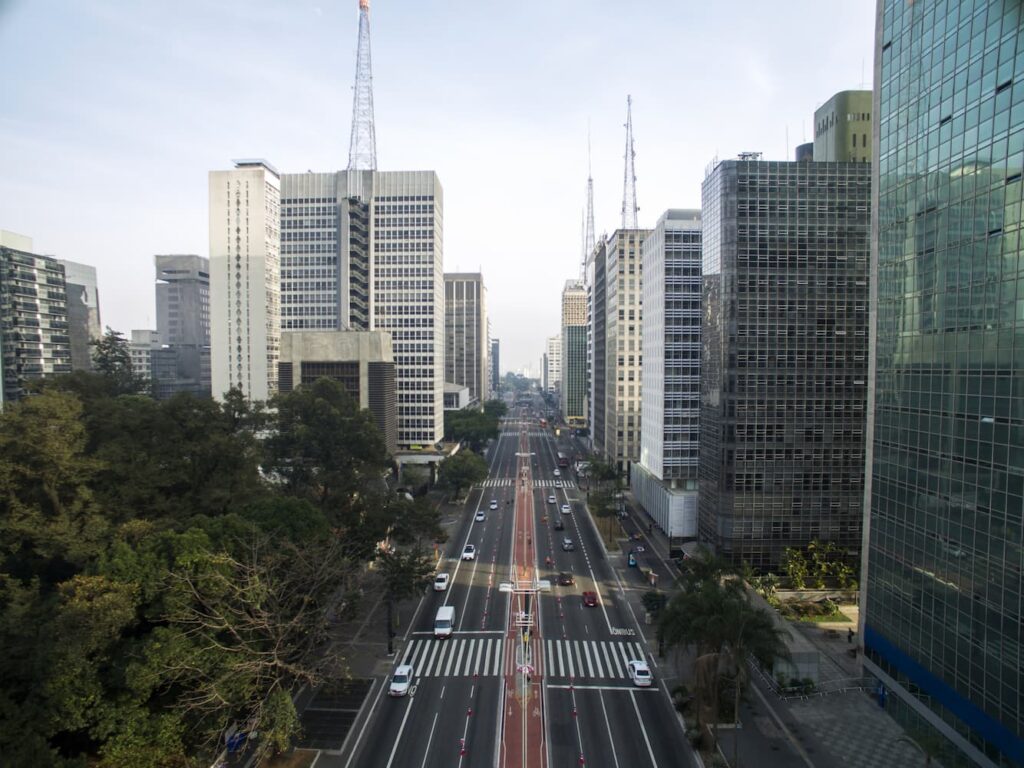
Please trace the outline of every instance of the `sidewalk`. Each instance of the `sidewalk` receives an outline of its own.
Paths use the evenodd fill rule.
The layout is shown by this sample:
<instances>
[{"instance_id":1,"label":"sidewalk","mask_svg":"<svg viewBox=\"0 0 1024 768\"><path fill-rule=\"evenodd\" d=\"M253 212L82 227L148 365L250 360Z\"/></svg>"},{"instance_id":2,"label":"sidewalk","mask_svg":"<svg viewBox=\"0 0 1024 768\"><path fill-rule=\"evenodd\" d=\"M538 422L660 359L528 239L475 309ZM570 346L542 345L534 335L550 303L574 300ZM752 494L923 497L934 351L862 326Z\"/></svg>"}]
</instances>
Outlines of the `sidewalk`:
<instances>
[{"instance_id":1,"label":"sidewalk","mask_svg":"<svg viewBox=\"0 0 1024 768\"><path fill-rule=\"evenodd\" d=\"M847 690L784 702L754 674L741 706L740 729L720 729L719 736L721 748L728 761L733 762L734 739L739 739L739 765L772 768L806 767L901 768L922 763L921 754L915 747L898 739L905 735L901 727L881 709L868 692L856 689L863 677L860 658L850 658L846 629L858 626L855 622L818 625L798 623L796 628L816 646L821 654L821 677L825 689ZM645 551L637 556L639 565L654 569L659 575L659 588L670 592L680 571L668 557L668 539L636 502L629 491L624 491L628 517L622 521L628 533L640 532ZM689 681L690 668L684 659L679 670L680 679ZM657 649L654 626L643 628L645 634ZM828 629L838 630L835 637L827 634ZM630 583L641 585L636 576Z\"/></svg>"}]
</instances>

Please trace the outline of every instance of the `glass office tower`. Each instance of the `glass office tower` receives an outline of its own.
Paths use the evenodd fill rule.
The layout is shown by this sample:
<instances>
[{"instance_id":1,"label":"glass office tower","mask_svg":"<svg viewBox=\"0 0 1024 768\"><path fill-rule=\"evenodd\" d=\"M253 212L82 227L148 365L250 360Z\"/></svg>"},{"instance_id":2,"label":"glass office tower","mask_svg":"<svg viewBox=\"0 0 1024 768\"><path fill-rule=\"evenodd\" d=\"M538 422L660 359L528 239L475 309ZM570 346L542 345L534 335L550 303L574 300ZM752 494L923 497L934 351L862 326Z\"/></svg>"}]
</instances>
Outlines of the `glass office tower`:
<instances>
[{"instance_id":1,"label":"glass office tower","mask_svg":"<svg viewBox=\"0 0 1024 768\"><path fill-rule=\"evenodd\" d=\"M886 708L916 734L943 746L942 765L1024 765L1022 734L1022 590L1024 490L1024 257L1020 245L1022 170L1024 163L1024 41L1020 1L916 2L881 0L876 31L875 226L873 249L877 320L871 339L874 372L868 407L869 435L863 641L866 667L890 695L883 697Z\"/></svg>"}]
</instances>

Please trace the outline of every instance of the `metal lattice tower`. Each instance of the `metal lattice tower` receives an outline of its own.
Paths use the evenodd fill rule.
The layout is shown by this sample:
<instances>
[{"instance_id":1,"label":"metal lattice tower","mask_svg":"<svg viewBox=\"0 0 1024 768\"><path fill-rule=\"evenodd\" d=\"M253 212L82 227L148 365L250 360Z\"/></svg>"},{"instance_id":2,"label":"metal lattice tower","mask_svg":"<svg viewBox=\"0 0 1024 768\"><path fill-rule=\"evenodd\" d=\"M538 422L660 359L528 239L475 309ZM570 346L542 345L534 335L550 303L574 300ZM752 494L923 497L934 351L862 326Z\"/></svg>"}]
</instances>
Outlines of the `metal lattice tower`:
<instances>
[{"instance_id":1,"label":"metal lattice tower","mask_svg":"<svg viewBox=\"0 0 1024 768\"><path fill-rule=\"evenodd\" d=\"M588 131L588 168L587 191L586 222L584 247L585 251L584 258L588 260L591 256L595 247L595 232L593 202L593 183L591 167L591 151L589 129Z\"/></svg>"},{"instance_id":2,"label":"metal lattice tower","mask_svg":"<svg viewBox=\"0 0 1024 768\"><path fill-rule=\"evenodd\" d=\"M369 0L359 0L359 22L358 43L348 170L377 170L374 117L370 40L369 13Z\"/></svg>"},{"instance_id":3,"label":"metal lattice tower","mask_svg":"<svg viewBox=\"0 0 1024 768\"><path fill-rule=\"evenodd\" d=\"M627 96L627 121L625 125L626 131L625 165L624 180L624 193L622 211L622 229L638 229L638 210L636 198L635 154L634 150L631 114L631 96Z\"/></svg>"}]
</instances>

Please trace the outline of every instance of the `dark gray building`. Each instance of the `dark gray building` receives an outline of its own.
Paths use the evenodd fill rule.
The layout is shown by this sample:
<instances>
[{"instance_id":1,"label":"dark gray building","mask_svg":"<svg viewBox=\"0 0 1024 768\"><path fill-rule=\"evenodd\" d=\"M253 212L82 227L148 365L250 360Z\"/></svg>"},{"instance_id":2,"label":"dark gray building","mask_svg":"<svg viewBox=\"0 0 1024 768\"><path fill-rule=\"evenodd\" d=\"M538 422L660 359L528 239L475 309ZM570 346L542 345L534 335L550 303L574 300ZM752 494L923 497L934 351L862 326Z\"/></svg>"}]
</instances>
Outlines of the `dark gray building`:
<instances>
[{"instance_id":1,"label":"dark gray building","mask_svg":"<svg viewBox=\"0 0 1024 768\"><path fill-rule=\"evenodd\" d=\"M444 277L445 297L445 349L444 353L445 381L467 387L471 403L482 403L490 397L490 371L488 360L486 290L481 273L446 273Z\"/></svg>"},{"instance_id":2,"label":"dark gray building","mask_svg":"<svg viewBox=\"0 0 1024 768\"><path fill-rule=\"evenodd\" d=\"M839 543L852 559L860 556L864 469L864 431L867 367L870 164L858 163L772 162L742 159L719 162L702 184L703 290L699 489L699 537L736 565L745 561L758 570L778 569L785 547L802 547L814 539Z\"/></svg>"},{"instance_id":3,"label":"dark gray building","mask_svg":"<svg viewBox=\"0 0 1024 768\"><path fill-rule=\"evenodd\" d=\"M209 259L195 255L156 255L154 259L156 271L156 288L157 334L162 348L152 350L150 357L150 373L155 396L162 399L179 392L189 392L203 396L211 395L210 362Z\"/></svg>"},{"instance_id":4,"label":"dark gray building","mask_svg":"<svg viewBox=\"0 0 1024 768\"><path fill-rule=\"evenodd\" d=\"M942 766L1024 766L1024 576L1024 254L1020 239L1024 151L1024 23L1020 3L998 1L940 4L881 0L876 25L874 152L877 221L872 252L878 322L870 340L874 372L868 403L868 475L861 613L865 668L889 691L886 709L912 730L940 737Z\"/></svg>"},{"instance_id":5,"label":"dark gray building","mask_svg":"<svg viewBox=\"0 0 1024 768\"><path fill-rule=\"evenodd\" d=\"M492 338L490 344L490 361L492 384L492 392L497 393L501 385L499 361L500 353L500 339Z\"/></svg>"},{"instance_id":6,"label":"dark gray building","mask_svg":"<svg viewBox=\"0 0 1024 768\"><path fill-rule=\"evenodd\" d=\"M0 230L0 385L0 405L20 399L29 380L70 372L72 368L64 268L57 259L32 253L32 239Z\"/></svg>"},{"instance_id":7,"label":"dark gray building","mask_svg":"<svg viewBox=\"0 0 1024 768\"><path fill-rule=\"evenodd\" d=\"M66 260L59 260L65 271L67 299L68 327L71 350L71 362L73 370L92 370L92 349L91 342L98 340L102 334L98 293L97 273L95 267Z\"/></svg>"}]
</instances>

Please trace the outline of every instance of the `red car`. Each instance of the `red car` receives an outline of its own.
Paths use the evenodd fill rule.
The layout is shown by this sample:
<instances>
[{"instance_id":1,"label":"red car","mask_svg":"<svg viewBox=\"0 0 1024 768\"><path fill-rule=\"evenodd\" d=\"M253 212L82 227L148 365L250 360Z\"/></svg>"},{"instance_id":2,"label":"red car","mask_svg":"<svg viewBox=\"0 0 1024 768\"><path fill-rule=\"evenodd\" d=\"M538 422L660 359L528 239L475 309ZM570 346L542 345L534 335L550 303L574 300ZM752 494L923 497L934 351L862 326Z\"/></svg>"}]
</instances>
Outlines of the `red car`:
<instances>
[{"instance_id":1,"label":"red car","mask_svg":"<svg viewBox=\"0 0 1024 768\"><path fill-rule=\"evenodd\" d=\"M583 605L586 607L596 607L598 604L598 596L596 592L592 591L584 591L582 594Z\"/></svg>"}]
</instances>

